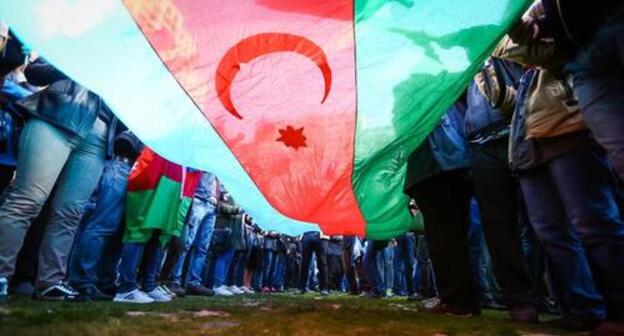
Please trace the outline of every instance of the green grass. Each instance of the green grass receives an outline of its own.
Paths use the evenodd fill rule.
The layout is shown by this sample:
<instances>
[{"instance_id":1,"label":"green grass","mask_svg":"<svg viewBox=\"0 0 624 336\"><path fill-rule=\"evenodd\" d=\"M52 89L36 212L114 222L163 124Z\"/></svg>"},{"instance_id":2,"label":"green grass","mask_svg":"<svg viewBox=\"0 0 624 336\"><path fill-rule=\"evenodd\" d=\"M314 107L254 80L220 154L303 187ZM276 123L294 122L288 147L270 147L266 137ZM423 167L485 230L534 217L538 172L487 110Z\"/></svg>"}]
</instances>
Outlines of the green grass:
<instances>
[{"instance_id":1,"label":"green grass","mask_svg":"<svg viewBox=\"0 0 624 336\"><path fill-rule=\"evenodd\" d=\"M109 302L71 303L34 302L26 298L15 298L11 304L0 306L0 336L40 335L80 336L89 335L168 335L341 335L498 335L502 336L525 335L563 335L542 325L527 326L514 324L509 321L505 312L493 311L484 311L482 315L471 319L432 315L424 312L420 304L408 302L403 299L372 300L341 295L318 298L311 294L300 296L280 294L225 298L186 298L163 304L138 305L118 304Z\"/></svg>"}]
</instances>

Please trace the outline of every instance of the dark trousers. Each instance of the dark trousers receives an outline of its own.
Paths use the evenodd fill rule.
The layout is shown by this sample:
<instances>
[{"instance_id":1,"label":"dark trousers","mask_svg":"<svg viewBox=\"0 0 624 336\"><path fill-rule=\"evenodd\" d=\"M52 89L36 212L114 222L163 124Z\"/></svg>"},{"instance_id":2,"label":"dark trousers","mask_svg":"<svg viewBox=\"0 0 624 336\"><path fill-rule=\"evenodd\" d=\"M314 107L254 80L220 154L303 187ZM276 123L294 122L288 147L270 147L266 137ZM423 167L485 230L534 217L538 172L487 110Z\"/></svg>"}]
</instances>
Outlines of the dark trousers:
<instances>
[{"instance_id":1,"label":"dark trousers","mask_svg":"<svg viewBox=\"0 0 624 336\"><path fill-rule=\"evenodd\" d=\"M478 202L483 231L485 235L493 266L496 279L502 290L506 303L510 306L522 304L530 304L535 306L539 305L539 296L524 257L522 246L521 233L522 226L519 222L520 214L522 198L517 178L513 177L508 167L508 139L501 139L485 144L470 144L471 156L473 163L473 175L475 192Z\"/></svg>"},{"instance_id":2,"label":"dark trousers","mask_svg":"<svg viewBox=\"0 0 624 336\"><path fill-rule=\"evenodd\" d=\"M605 317L605 308L613 319L624 319L624 244L624 227L616 198L616 192L610 167L602 150L596 146L589 146L560 155L541 166L522 173L520 179L531 223L546 252L548 263L554 271L551 275L554 283L561 289L562 308L564 312L588 318L601 319Z\"/></svg>"},{"instance_id":3,"label":"dark trousers","mask_svg":"<svg viewBox=\"0 0 624 336\"><path fill-rule=\"evenodd\" d=\"M299 283L299 288L304 291L309 275L309 269L313 254L316 256L317 265L319 272L319 285L321 290L328 290L328 272L325 248L318 232L308 232L303 235L302 242L302 253L303 257L301 275Z\"/></svg>"},{"instance_id":4,"label":"dark trousers","mask_svg":"<svg viewBox=\"0 0 624 336\"><path fill-rule=\"evenodd\" d=\"M328 270L328 277L329 289L332 290L338 291L342 289L342 282L344 278L344 270L343 259L342 255L336 256L338 255L327 256Z\"/></svg>"},{"instance_id":5,"label":"dark trousers","mask_svg":"<svg viewBox=\"0 0 624 336\"><path fill-rule=\"evenodd\" d=\"M415 251L416 237L414 233L409 233L400 237L396 238L397 243L397 247L395 251L395 263L398 263L397 268L403 268L404 271L399 273L402 278L398 281L401 284L405 284L405 288L401 285L397 289L395 285L395 292L399 293L404 290L407 290L407 294L410 295L416 293L415 286L415 262L416 264ZM396 278L394 282L397 282Z\"/></svg>"},{"instance_id":6,"label":"dark trousers","mask_svg":"<svg viewBox=\"0 0 624 336\"><path fill-rule=\"evenodd\" d=\"M159 282L163 284L167 284L169 282L174 269L182 253L184 247L184 243L181 238L173 236L167 245L167 254L160 273L159 278Z\"/></svg>"},{"instance_id":7,"label":"dark trousers","mask_svg":"<svg viewBox=\"0 0 624 336\"><path fill-rule=\"evenodd\" d=\"M415 199L425 219L425 234L431 258L435 271L439 296L443 302L467 309L478 311L479 307L478 297L475 292L471 273L469 244L467 239L469 224L469 211L472 189L466 170L456 170L437 174L418 183L408 190L409 195Z\"/></svg>"},{"instance_id":8,"label":"dark trousers","mask_svg":"<svg viewBox=\"0 0 624 336\"><path fill-rule=\"evenodd\" d=\"M357 274L355 262L353 259L353 250L356 237L345 237L344 251L343 256L343 262L345 269L345 274L347 278L347 282L349 286L348 291L353 294L359 294L358 284L357 279Z\"/></svg>"}]
</instances>

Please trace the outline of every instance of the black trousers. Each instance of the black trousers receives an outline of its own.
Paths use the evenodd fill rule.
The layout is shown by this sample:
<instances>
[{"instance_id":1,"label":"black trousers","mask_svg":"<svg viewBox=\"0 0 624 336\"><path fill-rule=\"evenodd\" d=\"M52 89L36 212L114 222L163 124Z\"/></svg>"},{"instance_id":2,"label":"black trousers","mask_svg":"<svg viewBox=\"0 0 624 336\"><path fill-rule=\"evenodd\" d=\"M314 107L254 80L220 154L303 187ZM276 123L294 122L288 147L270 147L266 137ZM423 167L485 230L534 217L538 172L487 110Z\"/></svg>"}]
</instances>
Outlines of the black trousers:
<instances>
[{"instance_id":1,"label":"black trousers","mask_svg":"<svg viewBox=\"0 0 624 336\"><path fill-rule=\"evenodd\" d=\"M316 261L319 272L319 286L321 290L328 290L328 271L326 255L326 246L320 238L320 234L317 232L308 232L303 235L302 242L302 267L299 282L299 289L305 290L309 274L310 262L311 264L313 253L316 257Z\"/></svg>"},{"instance_id":2,"label":"black trousers","mask_svg":"<svg viewBox=\"0 0 624 336\"><path fill-rule=\"evenodd\" d=\"M415 199L425 219L425 234L432 262L434 268L439 296L444 303L475 311L479 311L479 303L471 272L469 243L467 238L469 225L469 208L472 189L467 170L455 170L437 174L418 183L408 190L408 194Z\"/></svg>"},{"instance_id":3,"label":"black trousers","mask_svg":"<svg viewBox=\"0 0 624 336\"><path fill-rule=\"evenodd\" d=\"M522 246L520 218L528 218L520 215L522 201L518 180L514 177L508 167L508 139L501 139L484 145L476 144L470 144L471 155L473 162L473 175L475 192L477 197L483 229L492 261L495 277L502 290L506 303L511 307L522 304L530 304L535 306L539 305L539 295L525 259Z\"/></svg>"},{"instance_id":4,"label":"black trousers","mask_svg":"<svg viewBox=\"0 0 624 336\"><path fill-rule=\"evenodd\" d=\"M356 266L352 263L353 255L353 250L356 237L352 236L347 236L344 240L343 259L344 271L347 278L348 286L348 291L353 294L359 294L360 292L358 286Z\"/></svg>"},{"instance_id":5,"label":"black trousers","mask_svg":"<svg viewBox=\"0 0 624 336\"><path fill-rule=\"evenodd\" d=\"M344 276L344 272L343 257L342 255L338 256L333 255L331 256L327 256L328 268L328 283L329 289L337 291L342 289L342 283Z\"/></svg>"}]
</instances>

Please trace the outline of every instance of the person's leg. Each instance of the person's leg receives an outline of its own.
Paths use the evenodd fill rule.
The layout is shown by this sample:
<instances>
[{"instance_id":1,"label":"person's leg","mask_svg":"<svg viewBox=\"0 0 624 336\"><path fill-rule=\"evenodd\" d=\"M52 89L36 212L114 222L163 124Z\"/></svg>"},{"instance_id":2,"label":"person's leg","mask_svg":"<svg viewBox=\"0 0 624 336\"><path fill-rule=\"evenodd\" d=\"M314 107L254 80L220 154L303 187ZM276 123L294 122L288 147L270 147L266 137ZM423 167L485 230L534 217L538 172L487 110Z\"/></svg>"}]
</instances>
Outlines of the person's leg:
<instances>
[{"instance_id":1,"label":"person's leg","mask_svg":"<svg viewBox=\"0 0 624 336\"><path fill-rule=\"evenodd\" d=\"M234 249L229 249L224 252L217 258L215 266L214 287L217 288L225 285L225 282L228 268L234 255Z\"/></svg>"},{"instance_id":2,"label":"person's leg","mask_svg":"<svg viewBox=\"0 0 624 336\"><path fill-rule=\"evenodd\" d=\"M46 122L36 119L30 119L26 124L20 137L20 143L16 175L0 206L0 277L9 278L13 275L17 256L22 246L27 231L31 223L39 214L44 204L48 198L71 152L75 145L68 140L66 134Z\"/></svg>"},{"instance_id":3,"label":"person's leg","mask_svg":"<svg viewBox=\"0 0 624 336\"><path fill-rule=\"evenodd\" d=\"M272 270L274 258L274 254L272 250L265 249L263 252L263 283L262 287L265 288L269 288L271 284L272 280Z\"/></svg>"},{"instance_id":4,"label":"person's leg","mask_svg":"<svg viewBox=\"0 0 624 336\"><path fill-rule=\"evenodd\" d=\"M403 246L402 253L404 257L403 259L405 271L405 276L406 288L408 296L416 295L415 271L415 262L416 236L413 234L407 234L405 240L405 245Z\"/></svg>"},{"instance_id":5,"label":"person's leg","mask_svg":"<svg viewBox=\"0 0 624 336\"><path fill-rule=\"evenodd\" d=\"M71 284L79 290L84 290L95 287L100 283L99 275L102 272L113 273L117 265L113 264L114 256L119 254L113 247L113 240L120 236L125 206L125 198L127 182L130 167L127 163L120 161L107 161L98 189L96 206L85 224L85 228L77 244L75 255L75 261L76 267ZM107 287L114 284L110 282Z\"/></svg>"},{"instance_id":6,"label":"person's leg","mask_svg":"<svg viewBox=\"0 0 624 336\"><path fill-rule=\"evenodd\" d=\"M343 255L343 260L342 260L347 278L348 282L348 289L349 293L354 294L358 294L359 292L357 281L356 271L352 260L353 256L352 251L353 247L348 248L345 248Z\"/></svg>"},{"instance_id":7,"label":"person's leg","mask_svg":"<svg viewBox=\"0 0 624 336\"><path fill-rule=\"evenodd\" d=\"M183 243L181 252L176 264L174 267L170 281L173 286L178 286L182 284L183 268L186 265L187 257L190 258L189 253L196 239L197 233L204 218L208 210L206 204L208 203L198 198L194 198L186 224L181 237ZM189 260L188 264L190 268L191 263ZM187 268L187 278L189 271Z\"/></svg>"},{"instance_id":8,"label":"person's leg","mask_svg":"<svg viewBox=\"0 0 624 336\"><path fill-rule=\"evenodd\" d=\"M72 152L57 183L56 190L51 207L51 211L41 245L39 263L38 276L35 286L39 289L44 289L57 284L65 280L66 276L68 256L73 244L75 233L83 213L84 207L98 184L104 165L107 142L106 144L107 125L97 119L91 132Z\"/></svg>"},{"instance_id":9,"label":"person's leg","mask_svg":"<svg viewBox=\"0 0 624 336\"><path fill-rule=\"evenodd\" d=\"M153 290L158 286L157 277L162 265L163 251L162 245L160 239L160 231L155 231L150 240L146 245L145 256L143 259L142 272L142 290L147 293L151 292Z\"/></svg>"},{"instance_id":10,"label":"person's leg","mask_svg":"<svg viewBox=\"0 0 624 336\"><path fill-rule=\"evenodd\" d=\"M624 136L622 131L624 127L624 115L621 110L624 105L624 24L621 19L607 24L594 36L590 45L585 47L578 55L574 64L570 67L574 76L574 90L577 95L584 120L599 143L607 150L616 170L620 177L624 180Z\"/></svg>"},{"instance_id":11,"label":"person's leg","mask_svg":"<svg viewBox=\"0 0 624 336\"><path fill-rule=\"evenodd\" d=\"M521 197L517 180L510 172L507 161L508 141L501 140L496 142L484 145L475 144L471 145L471 156L473 160L473 174L476 196L477 196L483 231L485 235L490 253L496 278L502 289L507 304L512 307L517 305L526 304L537 307L539 299L535 285L528 268L523 254L519 222L519 197Z\"/></svg>"},{"instance_id":12,"label":"person's leg","mask_svg":"<svg viewBox=\"0 0 624 336\"><path fill-rule=\"evenodd\" d=\"M520 181L531 223L536 235L542 243L548 259L549 264L554 272L557 287L562 293L560 298L564 313L597 321L605 318L606 310L603 299L596 290L584 249L566 217L566 213L556 189L547 166L533 169L523 173L520 177Z\"/></svg>"},{"instance_id":13,"label":"person's leg","mask_svg":"<svg viewBox=\"0 0 624 336\"><path fill-rule=\"evenodd\" d=\"M388 246L383 250L383 255L384 267L383 267L385 275L384 274L384 279L386 286L386 291L391 291L394 287L394 280L395 282L394 273L394 247Z\"/></svg>"},{"instance_id":14,"label":"person's leg","mask_svg":"<svg viewBox=\"0 0 624 336\"><path fill-rule=\"evenodd\" d=\"M137 289L137 269L141 260L145 244L143 243L130 243L128 242L123 245L119 267L118 266L119 278L118 293L122 294L130 292Z\"/></svg>"},{"instance_id":15,"label":"person's leg","mask_svg":"<svg viewBox=\"0 0 624 336\"><path fill-rule=\"evenodd\" d=\"M469 210L471 190L470 185L465 171L454 171L441 174L421 182L409 193L415 199L425 218L425 234L430 255L436 274L436 282L440 298L443 302L456 308L473 312L479 312L478 297L475 292L471 273L468 242L467 238L469 223Z\"/></svg>"},{"instance_id":16,"label":"person's leg","mask_svg":"<svg viewBox=\"0 0 624 336\"><path fill-rule=\"evenodd\" d=\"M212 204L208 203L206 205L208 209L199 226L199 229L196 237L194 241L193 251L189 259L189 266L187 274L186 287L195 287L201 285L201 275L211 243L215 225L216 217L216 209Z\"/></svg>"},{"instance_id":17,"label":"person's leg","mask_svg":"<svg viewBox=\"0 0 624 336\"><path fill-rule=\"evenodd\" d=\"M312 259L312 250L310 241L308 235L304 235L302 242L302 260L300 276L299 285L299 289L302 291L306 290L309 274L309 270Z\"/></svg>"},{"instance_id":18,"label":"person's leg","mask_svg":"<svg viewBox=\"0 0 624 336\"><path fill-rule=\"evenodd\" d=\"M327 249L326 245L328 240L321 240L320 238L314 242L313 247L317 262L317 266L319 271L318 275L319 287L321 291L328 290L328 272L326 251Z\"/></svg>"},{"instance_id":19,"label":"person's leg","mask_svg":"<svg viewBox=\"0 0 624 336\"><path fill-rule=\"evenodd\" d=\"M624 321L624 226L616 199L616 193L610 168L602 149L591 147L566 154L553 161L551 165L551 175L568 217L583 243L597 288L603 296L611 319Z\"/></svg>"},{"instance_id":20,"label":"person's leg","mask_svg":"<svg viewBox=\"0 0 624 336\"><path fill-rule=\"evenodd\" d=\"M167 285L173 277L173 273L174 269L181 258L182 251L184 248L184 242L180 237L172 236L163 249L162 253L165 253L166 249L166 256L159 274L158 278L158 282L163 285Z\"/></svg>"}]
</instances>

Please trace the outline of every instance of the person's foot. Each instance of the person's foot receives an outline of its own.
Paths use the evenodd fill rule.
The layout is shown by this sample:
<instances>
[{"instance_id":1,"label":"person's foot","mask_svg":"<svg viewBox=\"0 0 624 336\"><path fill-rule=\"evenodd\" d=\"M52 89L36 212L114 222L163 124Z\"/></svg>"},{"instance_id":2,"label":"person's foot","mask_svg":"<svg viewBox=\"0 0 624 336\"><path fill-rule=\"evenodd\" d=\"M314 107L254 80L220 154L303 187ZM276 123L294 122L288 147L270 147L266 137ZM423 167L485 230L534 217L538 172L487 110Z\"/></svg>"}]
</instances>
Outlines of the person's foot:
<instances>
[{"instance_id":1,"label":"person's foot","mask_svg":"<svg viewBox=\"0 0 624 336\"><path fill-rule=\"evenodd\" d=\"M308 293L310 291L307 289L300 289L297 294L302 295L304 295Z\"/></svg>"},{"instance_id":2,"label":"person's foot","mask_svg":"<svg viewBox=\"0 0 624 336\"><path fill-rule=\"evenodd\" d=\"M328 296L329 294L330 293L326 290L321 290L320 293L321 296Z\"/></svg>"},{"instance_id":3,"label":"person's foot","mask_svg":"<svg viewBox=\"0 0 624 336\"><path fill-rule=\"evenodd\" d=\"M263 287L262 289L262 293L270 293L271 291L269 287Z\"/></svg>"},{"instance_id":4,"label":"person's foot","mask_svg":"<svg viewBox=\"0 0 624 336\"><path fill-rule=\"evenodd\" d=\"M522 323L539 323L538 310L535 306L526 304L518 305L513 307L509 312L510 317L513 322Z\"/></svg>"},{"instance_id":5,"label":"person's foot","mask_svg":"<svg viewBox=\"0 0 624 336\"><path fill-rule=\"evenodd\" d=\"M157 287L152 290L146 293L146 294L156 302L169 302L173 300L162 288L158 287Z\"/></svg>"},{"instance_id":6,"label":"person's foot","mask_svg":"<svg viewBox=\"0 0 624 336\"><path fill-rule=\"evenodd\" d=\"M77 299L80 294L74 289L70 286L64 283L59 283L59 284L52 286L42 290L38 290L33 293L33 297L37 300L52 301L73 301Z\"/></svg>"},{"instance_id":7,"label":"person's foot","mask_svg":"<svg viewBox=\"0 0 624 336\"><path fill-rule=\"evenodd\" d=\"M176 298L177 298L177 294L176 294L172 291L165 285L163 284L159 286L160 289L170 297L171 297L172 300Z\"/></svg>"},{"instance_id":8,"label":"person's foot","mask_svg":"<svg viewBox=\"0 0 624 336\"><path fill-rule=\"evenodd\" d=\"M111 301L113 298L113 296L107 294L101 291L96 287L90 287L82 289L79 290L80 294L79 299L81 301Z\"/></svg>"},{"instance_id":9,"label":"person's foot","mask_svg":"<svg viewBox=\"0 0 624 336\"><path fill-rule=\"evenodd\" d=\"M0 277L0 304L9 302L8 285L8 279L4 277Z\"/></svg>"},{"instance_id":10,"label":"person's foot","mask_svg":"<svg viewBox=\"0 0 624 336\"><path fill-rule=\"evenodd\" d=\"M381 299L385 296L384 295L375 291L368 291L370 292L365 292L363 296L364 298L373 299Z\"/></svg>"},{"instance_id":11,"label":"person's foot","mask_svg":"<svg viewBox=\"0 0 624 336\"><path fill-rule=\"evenodd\" d=\"M198 285L200 286L190 286L186 288L186 294L190 296L214 296L216 292L202 285Z\"/></svg>"},{"instance_id":12,"label":"person's foot","mask_svg":"<svg viewBox=\"0 0 624 336\"><path fill-rule=\"evenodd\" d=\"M407 298L408 301L420 301L424 299L424 297L418 293L411 293Z\"/></svg>"},{"instance_id":13,"label":"person's foot","mask_svg":"<svg viewBox=\"0 0 624 336\"><path fill-rule=\"evenodd\" d=\"M32 283L28 281L24 281L14 286L12 286L12 294L18 295L31 296L32 296L35 291L35 289Z\"/></svg>"},{"instance_id":14,"label":"person's foot","mask_svg":"<svg viewBox=\"0 0 624 336\"><path fill-rule=\"evenodd\" d=\"M246 293L237 287L235 286L229 286L228 288L227 286L228 291L232 292L233 294L238 295L244 294Z\"/></svg>"},{"instance_id":15,"label":"person's foot","mask_svg":"<svg viewBox=\"0 0 624 336\"><path fill-rule=\"evenodd\" d=\"M425 309L428 309L433 307L441 303L441 300L438 296L426 299L423 300L422 303L423 304Z\"/></svg>"},{"instance_id":16,"label":"person's foot","mask_svg":"<svg viewBox=\"0 0 624 336\"><path fill-rule=\"evenodd\" d=\"M429 308L425 308L426 311L433 314L450 315L461 317L469 318L479 314L478 310L461 307L455 305L451 305L440 301L438 304L433 306Z\"/></svg>"},{"instance_id":17,"label":"person's foot","mask_svg":"<svg viewBox=\"0 0 624 336\"><path fill-rule=\"evenodd\" d=\"M215 295L220 296L233 296L234 294L228 290L226 286L223 285L215 288L214 287L214 291Z\"/></svg>"},{"instance_id":18,"label":"person's foot","mask_svg":"<svg viewBox=\"0 0 624 336\"><path fill-rule=\"evenodd\" d=\"M112 302L123 303L131 303L144 304L153 303L155 299L153 299L144 292L138 289L132 290L134 291L123 293L117 293L114 298Z\"/></svg>"},{"instance_id":19,"label":"person's foot","mask_svg":"<svg viewBox=\"0 0 624 336\"><path fill-rule=\"evenodd\" d=\"M548 322L549 325L554 328L569 332L587 332L594 331L598 326L600 322L590 318L586 318L579 316L566 315L558 319L556 319Z\"/></svg>"},{"instance_id":20,"label":"person's foot","mask_svg":"<svg viewBox=\"0 0 624 336\"><path fill-rule=\"evenodd\" d=\"M180 284L172 282L170 282L167 287L168 287L168 289L178 297L185 297L186 295L186 291Z\"/></svg>"},{"instance_id":21,"label":"person's foot","mask_svg":"<svg viewBox=\"0 0 624 336\"><path fill-rule=\"evenodd\" d=\"M600 324L596 329L594 333L597 336L624 336L624 322L615 322L605 321Z\"/></svg>"},{"instance_id":22,"label":"person's foot","mask_svg":"<svg viewBox=\"0 0 624 336\"><path fill-rule=\"evenodd\" d=\"M251 289L245 286L239 287L240 291L241 290L246 294L253 294L256 292Z\"/></svg>"}]
</instances>

